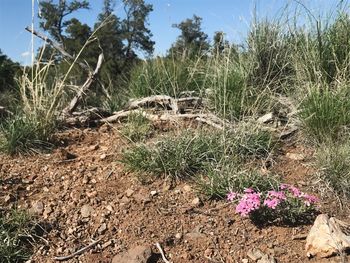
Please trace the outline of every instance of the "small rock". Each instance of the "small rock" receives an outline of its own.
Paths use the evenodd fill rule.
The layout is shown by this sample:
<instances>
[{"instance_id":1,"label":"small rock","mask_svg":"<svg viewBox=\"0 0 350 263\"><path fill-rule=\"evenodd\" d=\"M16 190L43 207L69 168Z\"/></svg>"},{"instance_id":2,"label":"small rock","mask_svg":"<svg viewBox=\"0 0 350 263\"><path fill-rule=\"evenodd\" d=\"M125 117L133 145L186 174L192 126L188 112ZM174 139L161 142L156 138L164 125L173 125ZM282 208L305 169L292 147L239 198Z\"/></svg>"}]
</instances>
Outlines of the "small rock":
<instances>
[{"instance_id":1,"label":"small rock","mask_svg":"<svg viewBox=\"0 0 350 263\"><path fill-rule=\"evenodd\" d=\"M4 199L5 203L9 203L15 200L14 196L9 194L5 196Z\"/></svg>"},{"instance_id":2,"label":"small rock","mask_svg":"<svg viewBox=\"0 0 350 263\"><path fill-rule=\"evenodd\" d=\"M184 192L190 192L192 190L191 186L186 184L183 188Z\"/></svg>"},{"instance_id":3,"label":"small rock","mask_svg":"<svg viewBox=\"0 0 350 263\"><path fill-rule=\"evenodd\" d=\"M191 204L196 206L200 204L201 202L199 198L197 197L193 199L191 203L193 203Z\"/></svg>"},{"instance_id":4,"label":"small rock","mask_svg":"<svg viewBox=\"0 0 350 263\"><path fill-rule=\"evenodd\" d=\"M130 199L128 197L124 196L123 197L120 201L120 205L125 205L129 203L130 201Z\"/></svg>"},{"instance_id":5,"label":"small rock","mask_svg":"<svg viewBox=\"0 0 350 263\"><path fill-rule=\"evenodd\" d=\"M98 229L98 233L101 235L105 233L107 229L107 227L106 223L103 223Z\"/></svg>"},{"instance_id":6,"label":"small rock","mask_svg":"<svg viewBox=\"0 0 350 263\"><path fill-rule=\"evenodd\" d=\"M270 113L266 114L262 116L259 118L258 118L257 122L261 124L272 122L274 119L273 113L272 112Z\"/></svg>"},{"instance_id":7,"label":"small rock","mask_svg":"<svg viewBox=\"0 0 350 263\"><path fill-rule=\"evenodd\" d=\"M33 214L37 214L39 215L43 214L44 208L44 204L42 203L44 202L38 201L33 204L31 209L30 210Z\"/></svg>"},{"instance_id":8,"label":"small rock","mask_svg":"<svg viewBox=\"0 0 350 263\"><path fill-rule=\"evenodd\" d=\"M47 206L44 210L43 215L44 219L47 219L48 217L52 212L53 211L51 207L49 206Z\"/></svg>"},{"instance_id":9,"label":"small rock","mask_svg":"<svg viewBox=\"0 0 350 263\"><path fill-rule=\"evenodd\" d=\"M287 152L286 157L292 160L299 161L301 161L305 159L305 156L303 154L297 153L288 153Z\"/></svg>"},{"instance_id":10,"label":"small rock","mask_svg":"<svg viewBox=\"0 0 350 263\"><path fill-rule=\"evenodd\" d=\"M83 205L81 208L80 212L82 217L85 218L89 217L93 212L95 210L89 205Z\"/></svg>"},{"instance_id":11,"label":"small rock","mask_svg":"<svg viewBox=\"0 0 350 263\"><path fill-rule=\"evenodd\" d=\"M122 254L117 255L113 258L112 263L145 263L149 262L149 261L152 256L152 252L150 248L146 246L137 246L130 249L126 252Z\"/></svg>"},{"instance_id":12,"label":"small rock","mask_svg":"<svg viewBox=\"0 0 350 263\"><path fill-rule=\"evenodd\" d=\"M152 197L153 196L157 195L157 191L153 190L155 191L151 191L150 193Z\"/></svg>"},{"instance_id":13,"label":"small rock","mask_svg":"<svg viewBox=\"0 0 350 263\"><path fill-rule=\"evenodd\" d=\"M133 190L129 188L129 190L128 188L125 192L127 197L131 197L133 195L134 191Z\"/></svg>"},{"instance_id":14,"label":"small rock","mask_svg":"<svg viewBox=\"0 0 350 263\"><path fill-rule=\"evenodd\" d=\"M185 238L187 239L194 240L204 238L206 237L206 235L202 233L196 232L192 232L185 234Z\"/></svg>"},{"instance_id":15,"label":"small rock","mask_svg":"<svg viewBox=\"0 0 350 263\"><path fill-rule=\"evenodd\" d=\"M107 155L106 154L102 154L100 157L100 160L102 160L106 159Z\"/></svg>"},{"instance_id":16,"label":"small rock","mask_svg":"<svg viewBox=\"0 0 350 263\"><path fill-rule=\"evenodd\" d=\"M275 259L274 258L274 257L267 255L263 255L263 257L256 262L259 263L277 263Z\"/></svg>"},{"instance_id":17,"label":"small rock","mask_svg":"<svg viewBox=\"0 0 350 263\"><path fill-rule=\"evenodd\" d=\"M247 259L242 259L242 263L249 263L249 260Z\"/></svg>"},{"instance_id":18,"label":"small rock","mask_svg":"<svg viewBox=\"0 0 350 263\"><path fill-rule=\"evenodd\" d=\"M175 236L176 239L180 240L182 237L182 233L177 233Z\"/></svg>"},{"instance_id":19,"label":"small rock","mask_svg":"<svg viewBox=\"0 0 350 263\"><path fill-rule=\"evenodd\" d=\"M90 152L91 151L94 151L98 149L99 148L99 144L96 144L89 147Z\"/></svg>"},{"instance_id":20,"label":"small rock","mask_svg":"<svg viewBox=\"0 0 350 263\"><path fill-rule=\"evenodd\" d=\"M249 250L247 254L247 255L251 260L256 261L260 259L264 256L264 253L259 249L251 249L253 250Z\"/></svg>"}]
</instances>

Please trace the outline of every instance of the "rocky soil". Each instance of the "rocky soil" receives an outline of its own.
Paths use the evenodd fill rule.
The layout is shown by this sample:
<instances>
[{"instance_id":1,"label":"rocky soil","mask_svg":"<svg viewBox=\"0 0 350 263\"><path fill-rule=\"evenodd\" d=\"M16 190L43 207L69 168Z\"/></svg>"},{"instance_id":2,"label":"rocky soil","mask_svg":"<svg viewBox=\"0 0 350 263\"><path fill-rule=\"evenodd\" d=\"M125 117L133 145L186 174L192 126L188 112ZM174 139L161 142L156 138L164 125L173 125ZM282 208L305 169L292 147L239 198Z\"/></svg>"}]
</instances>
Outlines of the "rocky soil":
<instances>
[{"instance_id":1,"label":"rocky soil","mask_svg":"<svg viewBox=\"0 0 350 263\"><path fill-rule=\"evenodd\" d=\"M122 149L128 146L128 142L119 134L118 125L111 127L105 125L97 129L69 130L60 134L62 147L49 154L10 157L4 155L0 156L0 207L15 207L28 210L35 215L45 231L30 262L56 262L55 257L67 256L99 240L95 245L65 262L122 262L148 263L165 262L155 244L159 242L167 260L174 263L233 262L345 262L346 257L337 256L325 259L308 259L305 250L305 239L312 225L296 226L268 226L260 227L251 223L249 219L240 218L226 201L206 200L203 196L199 195L191 182L172 183L168 180L159 178L147 184L140 183L133 174L126 173L118 160ZM322 195L315 186L314 171L311 164L313 152L294 140L283 147L268 169L264 168L266 173L278 172L283 178L285 182L297 185L306 191L317 194L322 200L320 206L321 211L328 214L349 222L347 205L340 207L339 201L331 196Z\"/></svg>"}]
</instances>

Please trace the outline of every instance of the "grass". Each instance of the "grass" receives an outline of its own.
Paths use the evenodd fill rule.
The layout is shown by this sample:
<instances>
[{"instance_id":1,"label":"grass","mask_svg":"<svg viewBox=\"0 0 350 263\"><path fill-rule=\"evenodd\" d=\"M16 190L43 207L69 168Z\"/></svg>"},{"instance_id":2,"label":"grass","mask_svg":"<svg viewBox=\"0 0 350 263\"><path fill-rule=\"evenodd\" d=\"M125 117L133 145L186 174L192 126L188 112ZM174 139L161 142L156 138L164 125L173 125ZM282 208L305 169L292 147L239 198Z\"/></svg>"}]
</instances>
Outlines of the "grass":
<instances>
[{"instance_id":1,"label":"grass","mask_svg":"<svg viewBox=\"0 0 350 263\"><path fill-rule=\"evenodd\" d=\"M323 144L318 150L316 155L317 161L317 165L320 169L320 175L324 182L325 182L339 195L346 198L350 198L350 146L348 141L344 143L328 144Z\"/></svg>"},{"instance_id":2,"label":"grass","mask_svg":"<svg viewBox=\"0 0 350 263\"><path fill-rule=\"evenodd\" d=\"M121 130L121 134L125 136L128 139L133 142L137 142L144 141L150 136L153 130L153 127L151 122L141 114L135 113L128 116L127 123L123 125L122 129Z\"/></svg>"},{"instance_id":3,"label":"grass","mask_svg":"<svg viewBox=\"0 0 350 263\"><path fill-rule=\"evenodd\" d=\"M322 143L328 141L337 141L341 135L341 131L350 124L350 102L348 99L347 92L337 91L332 91L329 87L323 88L315 88L311 89L309 94L303 102L301 106L301 111L300 115L303 121L305 129L311 139L316 141L318 143Z\"/></svg>"},{"instance_id":4,"label":"grass","mask_svg":"<svg viewBox=\"0 0 350 263\"><path fill-rule=\"evenodd\" d=\"M10 263L17 262L24 262L29 259L32 253L32 245L33 239L31 236L34 232L34 226L32 218L29 215L22 211L13 210L11 211L0 211L0 248L1 262L6 262Z\"/></svg>"}]
</instances>

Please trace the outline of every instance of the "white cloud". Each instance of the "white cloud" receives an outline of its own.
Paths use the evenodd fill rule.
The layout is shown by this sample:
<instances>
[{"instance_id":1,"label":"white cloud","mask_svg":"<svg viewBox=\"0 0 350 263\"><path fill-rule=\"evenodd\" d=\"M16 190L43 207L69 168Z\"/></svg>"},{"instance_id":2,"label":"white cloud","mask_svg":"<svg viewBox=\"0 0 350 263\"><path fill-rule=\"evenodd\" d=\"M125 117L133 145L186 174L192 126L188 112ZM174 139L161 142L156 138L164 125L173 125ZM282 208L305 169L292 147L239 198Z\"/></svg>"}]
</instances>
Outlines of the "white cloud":
<instances>
[{"instance_id":1,"label":"white cloud","mask_svg":"<svg viewBox=\"0 0 350 263\"><path fill-rule=\"evenodd\" d=\"M30 56L30 52L28 51L21 53L21 57L26 57Z\"/></svg>"}]
</instances>

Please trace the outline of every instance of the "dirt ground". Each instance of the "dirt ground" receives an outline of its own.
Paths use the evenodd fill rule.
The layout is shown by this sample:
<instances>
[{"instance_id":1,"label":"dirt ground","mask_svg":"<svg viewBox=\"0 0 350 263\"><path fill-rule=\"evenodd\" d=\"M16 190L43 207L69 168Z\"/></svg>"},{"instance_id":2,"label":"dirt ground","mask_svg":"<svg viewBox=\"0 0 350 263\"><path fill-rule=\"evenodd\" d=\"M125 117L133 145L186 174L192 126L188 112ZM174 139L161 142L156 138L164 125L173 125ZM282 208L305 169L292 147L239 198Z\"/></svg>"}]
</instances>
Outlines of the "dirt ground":
<instances>
[{"instance_id":1,"label":"dirt ground","mask_svg":"<svg viewBox=\"0 0 350 263\"><path fill-rule=\"evenodd\" d=\"M306 235L312 225L291 227L275 226L267 226L260 228L252 224L249 219L240 218L225 200L219 201L207 200L197 194L190 182L179 182L175 184L160 178L148 184L141 184L133 174L126 173L118 160L122 149L129 144L120 134L117 127L103 126L97 129L68 130L60 134L62 147L49 154L37 154L29 156L0 156L0 174L1 182L0 203L2 207L15 207L31 210L46 229L47 233L42 236L31 262L56 262L53 258L57 256L68 255L96 240L101 240L97 246L65 262L110 262L114 256L136 245L149 245L156 255L152 262L163 262L154 243L160 243L168 259L175 263L197 262L252 262L247 255L249 250L258 248L266 254L273 255L278 262L342 262L340 257L320 260L307 258L304 248ZM340 210L340 203L334 198L320 195L315 185L314 171L312 167L313 151L307 148L301 143L289 142L273 159L272 164L266 172L270 173L275 172L281 175L285 182L300 186L304 190L316 194L321 197L320 211L348 220L348 210L344 206ZM287 153L301 153L306 157L302 160L295 160L288 158Z\"/></svg>"}]
</instances>

